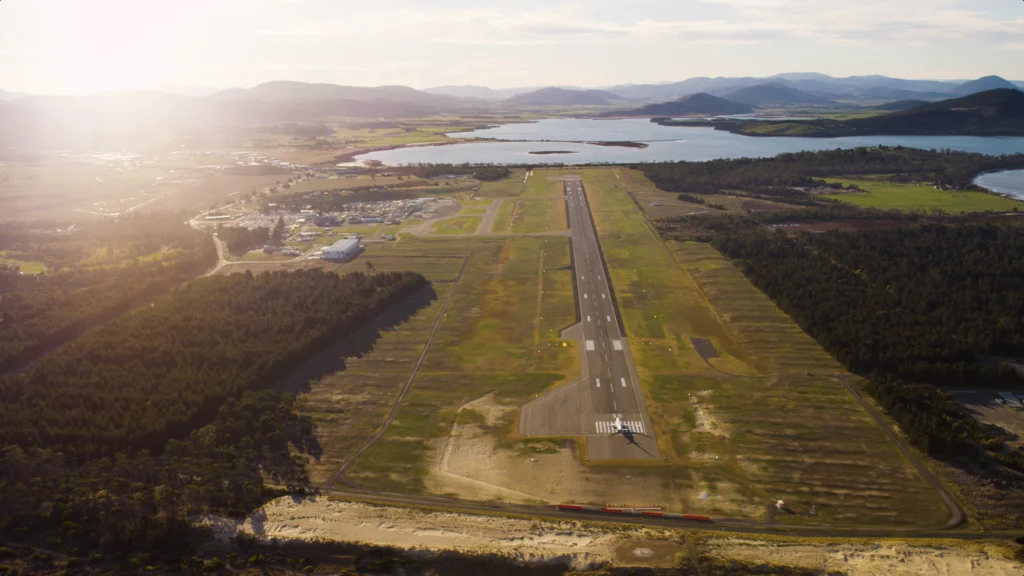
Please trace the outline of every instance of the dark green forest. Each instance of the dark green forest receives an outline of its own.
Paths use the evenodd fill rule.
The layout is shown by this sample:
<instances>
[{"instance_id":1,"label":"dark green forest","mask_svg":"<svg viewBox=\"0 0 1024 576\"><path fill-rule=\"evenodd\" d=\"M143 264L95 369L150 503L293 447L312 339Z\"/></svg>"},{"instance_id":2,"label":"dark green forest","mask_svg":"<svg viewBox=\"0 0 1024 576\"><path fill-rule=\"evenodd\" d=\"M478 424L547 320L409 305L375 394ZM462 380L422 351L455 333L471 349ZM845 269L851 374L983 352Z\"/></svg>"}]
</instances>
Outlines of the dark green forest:
<instances>
[{"instance_id":1,"label":"dark green forest","mask_svg":"<svg viewBox=\"0 0 1024 576\"><path fill-rule=\"evenodd\" d=\"M159 450L171 439L183 437L212 418L227 399L269 383L320 349L327 341L351 331L388 306L427 284L423 277L414 273L351 274L341 277L317 269L260 275L242 274L198 279L147 307L89 333L32 366L26 373L0 377L0 446L16 445L24 449L49 449L77 459Z\"/></svg>"},{"instance_id":2,"label":"dark green forest","mask_svg":"<svg viewBox=\"0 0 1024 576\"><path fill-rule=\"evenodd\" d=\"M84 224L67 233L40 232L38 226L16 223L0 226L0 249L25 261L41 261L48 271L40 275L21 275L12 270L0 271L0 373L32 359L43 351L164 292L207 269L216 262L216 252L208 236L189 227L178 213L127 217L115 221Z\"/></svg>"},{"instance_id":3,"label":"dark green forest","mask_svg":"<svg viewBox=\"0 0 1024 576\"><path fill-rule=\"evenodd\" d=\"M981 362L982 356L1004 357L1024 354L1024 259L1024 229L1015 225L926 223L880 230L789 235L760 228L718 233L713 241L717 249L734 260L748 278L849 369L870 376L864 387L898 423L914 445L936 457L968 456L984 448L991 458L1024 472L1024 451L1008 449L1001 440L966 416L939 386L1024 388L1024 378L1006 364Z\"/></svg>"},{"instance_id":4,"label":"dark green forest","mask_svg":"<svg viewBox=\"0 0 1024 576\"><path fill-rule=\"evenodd\" d=\"M863 372L883 371L937 384L975 385L1010 378L1008 374L992 374L977 363L977 354L1012 355L1024 352L1024 261L1019 257L1024 249L1024 229L1014 226L982 225L951 225L930 224L857 232L802 233L795 237L760 229L717 235L713 245L738 263L750 280L765 292L838 359L853 370Z\"/></svg>"},{"instance_id":5,"label":"dark green forest","mask_svg":"<svg viewBox=\"0 0 1024 576\"><path fill-rule=\"evenodd\" d=\"M225 242L228 251L234 255L242 255L252 249L261 247L269 243L271 238L271 232L269 228L264 227L248 228L239 227L217 226L217 232L218 238Z\"/></svg>"},{"instance_id":6,"label":"dark green forest","mask_svg":"<svg viewBox=\"0 0 1024 576\"><path fill-rule=\"evenodd\" d=\"M957 188L970 188L975 176L983 171L1024 167L1024 154L997 156L947 151L931 151L899 147L876 147L781 154L772 158L721 159L702 162L676 162L641 164L632 167L642 171L659 189L669 192L698 193L711 194L729 190L739 190L777 196L800 198L803 192L792 188L831 186L821 178L865 174L884 174L903 175Z\"/></svg>"},{"instance_id":7,"label":"dark green forest","mask_svg":"<svg viewBox=\"0 0 1024 576\"><path fill-rule=\"evenodd\" d=\"M137 571L145 566L140 560L187 558L205 536L194 533L191 520L194 515L210 513L244 516L270 498L283 493L306 492L309 488L305 456L291 454L290 449L316 455L316 443L312 436L313 425L309 418L295 414L294 398L289 394L268 391L244 393L239 400L228 399L211 422L181 440L169 440L158 456L143 450L132 456L122 453L81 463L55 450L9 445L0 450L0 537L6 542L34 542L100 563L127 557L122 571Z\"/></svg>"}]
</instances>

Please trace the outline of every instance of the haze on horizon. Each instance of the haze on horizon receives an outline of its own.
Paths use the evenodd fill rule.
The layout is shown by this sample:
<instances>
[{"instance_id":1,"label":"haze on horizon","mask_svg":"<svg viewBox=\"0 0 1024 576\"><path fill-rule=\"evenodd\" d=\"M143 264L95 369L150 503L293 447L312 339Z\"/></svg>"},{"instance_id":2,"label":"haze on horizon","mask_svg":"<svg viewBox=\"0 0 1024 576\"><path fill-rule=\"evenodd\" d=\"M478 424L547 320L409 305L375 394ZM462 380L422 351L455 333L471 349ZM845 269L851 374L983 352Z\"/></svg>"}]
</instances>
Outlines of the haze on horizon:
<instances>
[{"instance_id":1,"label":"haze on horizon","mask_svg":"<svg viewBox=\"0 0 1024 576\"><path fill-rule=\"evenodd\" d=\"M548 85L606 86L623 83L653 83L699 76L766 76L783 72L821 72L836 76L878 74L907 78L968 79L990 74L1024 80L1024 4L1002 0L936 0L925 5L918 0L862 0L840 4L803 0L544 0L434 0L426 10L419 0L390 0L383 8L378 3L343 0L181 0L172 4L118 0L6 0L0 3L0 89L16 92L58 94L181 87L227 88L283 80L359 85L403 84L419 88L452 84L486 85L493 88Z\"/></svg>"}]
</instances>

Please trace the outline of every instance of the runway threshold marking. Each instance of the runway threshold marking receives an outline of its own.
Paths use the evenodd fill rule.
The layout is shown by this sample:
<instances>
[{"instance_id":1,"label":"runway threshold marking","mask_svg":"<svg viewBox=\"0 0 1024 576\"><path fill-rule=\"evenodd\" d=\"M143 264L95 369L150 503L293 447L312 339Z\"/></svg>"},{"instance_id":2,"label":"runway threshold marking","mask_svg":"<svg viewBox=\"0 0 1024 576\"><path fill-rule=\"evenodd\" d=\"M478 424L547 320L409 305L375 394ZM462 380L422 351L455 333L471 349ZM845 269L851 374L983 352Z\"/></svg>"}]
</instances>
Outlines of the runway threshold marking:
<instances>
[{"instance_id":1,"label":"runway threshold marking","mask_svg":"<svg viewBox=\"0 0 1024 576\"><path fill-rule=\"evenodd\" d=\"M595 427L597 434L610 434L616 431L614 421L595 421ZM640 434L644 434L644 429L642 421L623 421L622 424L632 432Z\"/></svg>"}]
</instances>

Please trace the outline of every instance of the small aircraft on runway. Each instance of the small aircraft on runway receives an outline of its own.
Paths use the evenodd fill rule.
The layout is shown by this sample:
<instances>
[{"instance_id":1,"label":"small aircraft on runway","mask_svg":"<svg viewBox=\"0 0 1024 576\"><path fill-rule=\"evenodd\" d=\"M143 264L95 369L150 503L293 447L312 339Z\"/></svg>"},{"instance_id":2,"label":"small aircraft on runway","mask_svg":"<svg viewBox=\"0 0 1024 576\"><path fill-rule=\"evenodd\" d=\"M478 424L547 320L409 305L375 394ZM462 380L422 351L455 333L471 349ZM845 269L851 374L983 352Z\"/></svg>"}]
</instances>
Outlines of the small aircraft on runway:
<instances>
[{"instance_id":1,"label":"small aircraft on runway","mask_svg":"<svg viewBox=\"0 0 1024 576\"><path fill-rule=\"evenodd\" d=\"M652 455L648 451L637 443L635 436L638 435L647 437L647 435L639 432L635 432L622 422L621 415L616 414L615 419L613 424L614 430L609 436L610 437L620 434L627 440L627 444L631 444L636 446L646 453Z\"/></svg>"}]
</instances>

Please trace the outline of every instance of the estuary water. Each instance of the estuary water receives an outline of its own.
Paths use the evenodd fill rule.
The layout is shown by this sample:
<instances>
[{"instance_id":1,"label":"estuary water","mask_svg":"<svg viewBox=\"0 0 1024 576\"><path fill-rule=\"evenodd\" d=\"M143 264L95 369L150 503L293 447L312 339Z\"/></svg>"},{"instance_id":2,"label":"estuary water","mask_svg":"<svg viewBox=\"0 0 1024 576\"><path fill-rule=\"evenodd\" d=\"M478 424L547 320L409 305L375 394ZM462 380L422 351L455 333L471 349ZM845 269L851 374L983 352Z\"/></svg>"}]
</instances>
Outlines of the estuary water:
<instances>
[{"instance_id":1,"label":"estuary water","mask_svg":"<svg viewBox=\"0 0 1024 576\"><path fill-rule=\"evenodd\" d=\"M721 158L770 157L781 153L881 145L933 149L949 149L995 155L1011 153L1024 153L1024 137L924 136L867 136L838 138L750 137L702 127L668 127L655 124L646 119L591 120L587 119L548 119L530 123L510 124L474 131L448 134L455 138L494 139L499 142L474 142L437 146L422 146L375 152L359 156L356 160L376 159L390 165L425 163L550 164L625 163L674 161L701 161ZM628 141L649 144L644 148L585 144L593 141ZM546 151L562 151L571 153L537 155Z\"/></svg>"},{"instance_id":2,"label":"estuary water","mask_svg":"<svg viewBox=\"0 0 1024 576\"><path fill-rule=\"evenodd\" d=\"M1024 170L1010 170L1006 171L983 174L977 177L973 182L977 185L996 192L1010 195L1024 201Z\"/></svg>"}]
</instances>

